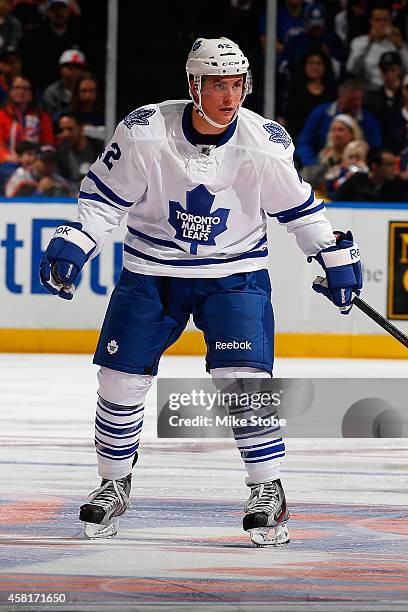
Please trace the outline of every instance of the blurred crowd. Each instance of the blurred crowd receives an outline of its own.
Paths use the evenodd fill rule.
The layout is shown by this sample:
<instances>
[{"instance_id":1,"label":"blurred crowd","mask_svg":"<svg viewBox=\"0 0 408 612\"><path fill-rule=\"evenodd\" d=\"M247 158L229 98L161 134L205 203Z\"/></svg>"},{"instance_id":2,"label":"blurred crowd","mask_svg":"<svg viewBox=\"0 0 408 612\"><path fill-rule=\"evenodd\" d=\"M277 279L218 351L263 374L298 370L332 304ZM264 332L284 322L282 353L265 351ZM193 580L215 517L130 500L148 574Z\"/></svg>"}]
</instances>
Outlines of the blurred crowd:
<instances>
[{"instance_id":1,"label":"blurred crowd","mask_svg":"<svg viewBox=\"0 0 408 612\"><path fill-rule=\"evenodd\" d=\"M313 2L298 0L283 0L278 4L277 31L276 118L287 129L296 143L296 164L303 177L324 195L333 200L408 202L408 89L407 2L403 0L392 2L360 0ZM260 20L260 40L265 43L265 14Z\"/></svg>"},{"instance_id":2,"label":"blurred crowd","mask_svg":"<svg viewBox=\"0 0 408 612\"><path fill-rule=\"evenodd\" d=\"M74 0L0 0L0 194L9 197L23 196L72 197L77 195L80 182L104 146L104 112L98 80L88 65L86 56L80 47L80 5Z\"/></svg>"},{"instance_id":3,"label":"blurred crowd","mask_svg":"<svg viewBox=\"0 0 408 612\"><path fill-rule=\"evenodd\" d=\"M296 145L295 163L300 173L321 193L330 199L364 201L408 201L408 0L320 0L277 0L276 120L287 128ZM7 197L38 196L56 197L77 195L80 182L104 146L104 104L101 95L101 75L104 71L105 51L88 31L84 36L84 22L95 26L96 15L91 5L83 0L0 0L0 194ZM262 80L266 46L266 22L265 0L207 0L208 10L203 14L198 7L185 12L185 1L174 0L169 15L159 23L150 55L140 55L138 45L145 45L143 37L132 39L135 61L128 63L129 27L134 31L133 12L143 20L153 8L147 0L127 5L126 18L120 21L119 56L125 52L126 63L119 61L119 113L124 113L147 102L186 97L185 76L180 68L188 46L196 36L228 36L237 41L248 55L255 75L255 92L246 102L253 110L262 113ZM169 28L172 32L172 56L178 66L163 68L161 79L151 64L168 62ZM104 23L94 31L106 30L106 2L97 0ZM217 31L212 17L217 12Z\"/></svg>"}]
</instances>

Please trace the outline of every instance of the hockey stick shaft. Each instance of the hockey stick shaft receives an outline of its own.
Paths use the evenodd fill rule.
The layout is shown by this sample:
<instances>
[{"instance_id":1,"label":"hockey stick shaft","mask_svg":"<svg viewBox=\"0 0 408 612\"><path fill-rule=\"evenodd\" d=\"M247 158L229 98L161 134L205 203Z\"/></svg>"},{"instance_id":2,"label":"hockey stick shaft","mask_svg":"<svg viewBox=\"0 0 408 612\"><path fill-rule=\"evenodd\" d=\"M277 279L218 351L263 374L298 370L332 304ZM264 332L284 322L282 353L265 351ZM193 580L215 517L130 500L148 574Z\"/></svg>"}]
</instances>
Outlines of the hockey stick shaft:
<instances>
[{"instance_id":1,"label":"hockey stick shaft","mask_svg":"<svg viewBox=\"0 0 408 612\"><path fill-rule=\"evenodd\" d=\"M408 349L408 337L375 310L368 304L359 297L355 296L352 301L354 305L358 308L374 321L381 327L396 339Z\"/></svg>"}]
</instances>

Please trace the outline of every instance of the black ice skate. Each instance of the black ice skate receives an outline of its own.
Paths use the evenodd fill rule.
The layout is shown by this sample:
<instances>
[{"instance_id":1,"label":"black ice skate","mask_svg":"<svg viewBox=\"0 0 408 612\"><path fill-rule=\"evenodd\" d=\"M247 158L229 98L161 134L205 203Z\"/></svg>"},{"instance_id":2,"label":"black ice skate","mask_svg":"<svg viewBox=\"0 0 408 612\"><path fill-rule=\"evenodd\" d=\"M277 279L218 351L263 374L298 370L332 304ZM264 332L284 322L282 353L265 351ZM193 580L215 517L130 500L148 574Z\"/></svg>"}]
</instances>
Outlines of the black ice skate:
<instances>
[{"instance_id":1,"label":"black ice skate","mask_svg":"<svg viewBox=\"0 0 408 612\"><path fill-rule=\"evenodd\" d=\"M289 535L286 523L289 518L289 512L287 508L285 496L280 480L277 480L256 484L247 483L252 490L245 509L246 514L243 519L243 529L249 532L251 540L256 546L274 546L284 544L289 542ZM268 533L274 527L275 534L273 538L268 538Z\"/></svg>"},{"instance_id":2,"label":"black ice skate","mask_svg":"<svg viewBox=\"0 0 408 612\"><path fill-rule=\"evenodd\" d=\"M119 517L125 513L130 506L129 498L131 487L131 482L132 474L117 480L112 480L102 479L101 486L90 494L89 498L89 502L81 506L79 518L85 523L84 528L85 537L92 539L97 538L107 538L116 535L118 530Z\"/></svg>"}]
</instances>

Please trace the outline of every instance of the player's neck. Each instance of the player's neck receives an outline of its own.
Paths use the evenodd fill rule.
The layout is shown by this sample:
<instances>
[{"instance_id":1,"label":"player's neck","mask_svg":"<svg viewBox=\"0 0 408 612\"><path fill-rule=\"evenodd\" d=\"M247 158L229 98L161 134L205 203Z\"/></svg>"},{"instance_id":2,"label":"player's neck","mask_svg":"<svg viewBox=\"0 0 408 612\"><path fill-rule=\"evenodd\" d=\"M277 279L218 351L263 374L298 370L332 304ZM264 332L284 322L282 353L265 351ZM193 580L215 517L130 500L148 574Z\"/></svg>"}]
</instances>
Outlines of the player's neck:
<instances>
[{"instance_id":1,"label":"player's neck","mask_svg":"<svg viewBox=\"0 0 408 612\"><path fill-rule=\"evenodd\" d=\"M221 134L227 130L228 126L222 128L218 128L212 125L204 118L199 115L196 109L192 109L192 124L196 131L202 134L212 135L216 135Z\"/></svg>"}]
</instances>

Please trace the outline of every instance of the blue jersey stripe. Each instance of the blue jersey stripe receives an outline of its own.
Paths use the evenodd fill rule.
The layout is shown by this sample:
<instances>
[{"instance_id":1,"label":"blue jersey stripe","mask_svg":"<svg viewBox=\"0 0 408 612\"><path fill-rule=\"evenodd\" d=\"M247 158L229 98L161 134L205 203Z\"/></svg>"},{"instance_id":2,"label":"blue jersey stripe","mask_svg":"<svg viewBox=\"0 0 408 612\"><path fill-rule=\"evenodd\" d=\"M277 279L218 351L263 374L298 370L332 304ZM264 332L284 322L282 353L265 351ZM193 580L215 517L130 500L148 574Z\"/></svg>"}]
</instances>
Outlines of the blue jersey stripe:
<instances>
[{"instance_id":1,"label":"blue jersey stripe","mask_svg":"<svg viewBox=\"0 0 408 612\"><path fill-rule=\"evenodd\" d=\"M167 260L154 257L141 252L125 244L124 247L124 251L130 254L141 258L142 259L163 265L183 267L217 264L225 264L249 258L268 257L268 250L266 249L262 251L251 251L241 255L226 259L204 258L199 258L192 260Z\"/></svg>"},{"instance_id":2,"label":"blue jersey stripe","mask_svg":"<svg viewBox=\"0 0 408 612\"><path fill-rule=\"evenodd\" d=\"M288 223L295 220L308 215L313 214L325 208L325 205L322 203L317 206L312 208L295 213L285 218L284 220L279 218L278 219L280 223Z\"/></svg>"},{"instance_id":3,"label":"blue jersey stripe","mask_svg":"<svg viewBox=\"0 0 408 612\"><path fill-rule=\"evenodd\" d=\"M122 210L121 209L98 194L89 193L82 191L80 191L79 196L79 198L95 201L106 204L118 210Z\"/></svg>"},{"instance_id":4,"label":"blue jersey stripe","mask_svg":"<svg viewBox=\"0 0 408 612\"><path fill-rule=\"evenodd\" d=\"M95 173L89 170L87 176L89 178L93 181L99 190L107 197L114 202L122 206L127 207L131 207L134 202L129 202L120 197L107 186L101 180Z\"/></svg>"},{"instance_id":5,"label":"blue jersey stripe","mask_svg":"<svg viewBox=\"0 0 408 612\"><path fill-rule=\"evenodd\" d=\"M286 216L294 214L299 211L303 210L312 204L315 198L315 194L312 188L311 193L309 197L306 201L301 204L289 209L275 213L266 213L271 217L277 217L281 222L281 217L285 218Z\"/></svg>"},{"instance_id":6,"label":"blue jersey stripe","mask_svg":"<svg viewBox=\"0 0 408 612\"><path fill-rule=\"evenodd\" d=\"M153 237L145 234L129 226L127 227L129 231L133 235L157 245L171 248L175 248L183 252L186 252L179 245L173 242Z\"/></svg>"},{"instance_id":7,"label":"blue jersey stripe","mask_svg":"<svg viewBox=\"0 0 408 612\"><path fill-rule=\"evenodd\" d=\"M175 248L182 252L186 252L184 249L174 242L161 239L145 234L128 225L127 228L130 233L135 236L152 243L160 246L164 246L170 248ZM255 250L267 242L267 237L263 236L255 245L249 252Z\"/></svg>"}]
</instances>

